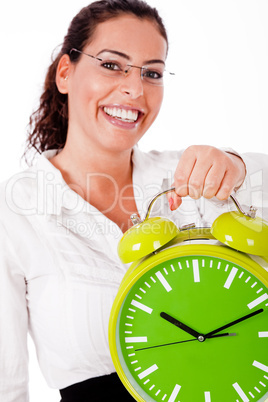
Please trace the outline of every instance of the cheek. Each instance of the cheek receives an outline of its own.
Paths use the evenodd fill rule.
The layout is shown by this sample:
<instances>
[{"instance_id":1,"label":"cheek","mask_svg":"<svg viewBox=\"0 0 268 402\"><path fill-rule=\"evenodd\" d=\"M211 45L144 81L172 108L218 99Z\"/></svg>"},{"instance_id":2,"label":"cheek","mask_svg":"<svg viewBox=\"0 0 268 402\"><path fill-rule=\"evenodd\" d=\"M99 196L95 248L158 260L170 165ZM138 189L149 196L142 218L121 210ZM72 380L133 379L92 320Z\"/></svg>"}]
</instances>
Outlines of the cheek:
<instances>
[{"instance_id":1,"label":"cheek","mask_svg":"<svg viewBox=\"0 0 268 402\"><path fill-rule=\"evenodd\" d=\"M79 115L79 119L81 119L85 116L87 119L90 114L92 117L96 116L99 104L104 96L107 95L107 89L104 84L96 80L92 80L90 76L88 79L84 79L79 81L74 81L72 84L72 88L70 88L69 96L69 100L70 114L74 116Z\"/></svg>"},{"instance_id":2,"label":"cheek","mask_svg":"<svg viewBox=\"0 0 268 402\"><path fill-rule=\"evenodd\" d=\"M149 102L149 106L153 116L153 119L155 119L159 112L162 104L164 92L162 87L160 88L158 88L156 92L155 90L155 93L151 94Z\"/></svg>"},{"instance_id":3,"label":"cheek","mask_svg":"<svg viewBox=\"0 0 268 402\"><path fill-rule=\"evenodd\" d=\"M90 77L88 80L84 80L81 84L79 93L78 96L80 94L81 99L85 100L89 102L96 102L101 97L104 92L104 85L97 80L93 81Z\"/></svg>"},{"instance_id":4,"label":"cheek","mask_svg":"<svg viewBox=\"0 0 268 402\"><path fill-rule=\"evenodd\" d=\"M97 101L98 98L103 94L105 89L105 85L103 81L95 76L94 71L89 70L88 65L78 64L75 69L71 78L70 97L73 96L76 100L76 102L80 101L81 102Z\"/></svg>"}]
</instances>

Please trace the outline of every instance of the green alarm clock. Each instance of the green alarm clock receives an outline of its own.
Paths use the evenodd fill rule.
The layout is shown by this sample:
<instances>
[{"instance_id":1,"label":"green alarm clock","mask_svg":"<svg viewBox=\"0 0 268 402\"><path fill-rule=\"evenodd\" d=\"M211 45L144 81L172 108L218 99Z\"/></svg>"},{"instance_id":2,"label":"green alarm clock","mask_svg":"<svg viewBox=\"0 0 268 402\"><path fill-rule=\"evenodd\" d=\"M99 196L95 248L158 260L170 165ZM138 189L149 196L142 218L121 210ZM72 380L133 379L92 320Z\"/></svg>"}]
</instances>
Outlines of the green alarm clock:
<instances>
[{"instance_id":1,"label":"green alarm clock","mask_svg":"<svg viewBox=\"0 0 268 402\"><path fill-rule=\"evenodd\" d=\"M137 217L132 217L135 225L125 233L119 244L118 253L124 263L133 262L123 279L112 308L109 326L109 341L112 359L120 379L136 401L195 402L268 402L268 274L266 269L268 260L268 223L256 216L253 208L246 214L235 198L231 196L239 211L228 212L218 217L211 228L196 228L192 225L179 229L167 218L149 218L151 206L158 196L175 189L170 189L155 196L149 206L145 220L141 222Z\"/></svg>"}]
</instances>

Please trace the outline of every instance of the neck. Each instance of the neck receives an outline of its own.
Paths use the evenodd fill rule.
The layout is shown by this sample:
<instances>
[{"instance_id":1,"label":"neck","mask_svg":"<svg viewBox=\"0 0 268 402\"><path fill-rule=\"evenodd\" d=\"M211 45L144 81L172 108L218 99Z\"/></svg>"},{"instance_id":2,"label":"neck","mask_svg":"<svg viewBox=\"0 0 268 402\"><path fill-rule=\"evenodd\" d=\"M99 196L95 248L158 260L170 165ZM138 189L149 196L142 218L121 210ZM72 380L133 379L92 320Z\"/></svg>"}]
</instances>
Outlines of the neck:
<instances>
[{"instance_id":1,"label":"neck","mask_svg":"<svg viewBox=\"0 0 268 402\"><path fill-rule=\"evenodd\" d=\"M77 185L84 188L90 176L91 183L93 181L96 189L101 190L102 187L108 187L115 186L121 188L129 184L132 179L131 149L115 153L105 149L96 151L92 148L88 149L83 148L79 149L69 146L67 143L60 153L51 159L54 166L60 170L65 180L68 185Z\"/></svg>"},{"instance_id":2,"label":"neck","mask_svg":"<svg viewBox=\"0 0 268 402\"><path fill-rule=\"evenodd\" d=\"M79 150L70 147L66 145L62 151L51 160L54 166L60 170L65 181L69 186L83 198L116 223L124 231L130 226L129 216L133 213L137 213L137 210L133 192L131 156L132 150L130 149L115 153L104 150L83 149Z\"/></svg>"}]
</instances>

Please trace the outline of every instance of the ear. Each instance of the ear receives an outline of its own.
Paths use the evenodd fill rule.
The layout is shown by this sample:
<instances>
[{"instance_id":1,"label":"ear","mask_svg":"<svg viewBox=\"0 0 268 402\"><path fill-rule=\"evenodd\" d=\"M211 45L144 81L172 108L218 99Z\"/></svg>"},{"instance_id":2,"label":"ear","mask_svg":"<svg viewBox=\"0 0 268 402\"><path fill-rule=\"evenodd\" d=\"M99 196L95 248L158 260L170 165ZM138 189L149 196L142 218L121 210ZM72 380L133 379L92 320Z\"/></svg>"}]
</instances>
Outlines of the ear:
<instances>
[{"instance_id":1,"label":"ear","mask_svg":"<svg viewBox=\"0 0 268 402\"><path fill-rule=\"evenodd\" d=\"M56 84L58 89L60 93L65 94L69 93L68 92L68 81L70 70L70 66L71 64L69 56L70 55L64 54L61 58L58 64L56 74Z\"/></svg>"}]
</instances>

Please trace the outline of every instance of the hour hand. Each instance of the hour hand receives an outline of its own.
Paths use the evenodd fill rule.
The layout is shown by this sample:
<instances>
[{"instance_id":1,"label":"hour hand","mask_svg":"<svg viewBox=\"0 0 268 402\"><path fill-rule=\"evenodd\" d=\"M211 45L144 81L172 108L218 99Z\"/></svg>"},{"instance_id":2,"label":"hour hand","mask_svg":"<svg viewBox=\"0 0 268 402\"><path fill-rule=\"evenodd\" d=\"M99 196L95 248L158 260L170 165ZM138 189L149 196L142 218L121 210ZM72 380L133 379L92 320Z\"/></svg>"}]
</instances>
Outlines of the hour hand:
<instances>
[{"instance_id":1,"label":"hour hand","mask_svg":"<svg viewBox=\"0 0 268 402\"><path fill-rule=\"evenodd\" d=\"M200 337L204 338L203 337L203 335L186 325L180 321L176 319L168 314L164 312L161 312L160 315L161 317L169 322L174 325L178 327L189 334L193 336L199 340L201 340Z\"/></svg>"}]
</instances>

